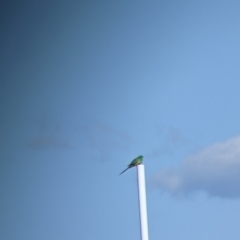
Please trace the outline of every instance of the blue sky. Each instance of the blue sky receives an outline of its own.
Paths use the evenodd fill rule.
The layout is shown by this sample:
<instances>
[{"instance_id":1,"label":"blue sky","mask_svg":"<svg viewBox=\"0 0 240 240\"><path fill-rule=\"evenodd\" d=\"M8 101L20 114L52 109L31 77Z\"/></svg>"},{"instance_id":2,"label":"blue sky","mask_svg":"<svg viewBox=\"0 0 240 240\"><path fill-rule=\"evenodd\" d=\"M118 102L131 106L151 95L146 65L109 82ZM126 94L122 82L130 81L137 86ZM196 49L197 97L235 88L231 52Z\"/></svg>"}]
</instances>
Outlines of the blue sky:
<instances>
[{"instance_id":1,"label":"blue sky","mask_svg":"<svg viewBox=\"0 0 240 240\"><path fill-rule=\"evenodd\" d=\"M239 182L240 178L240 116L239 111L240 93L240 32L239 1L151 1L147 3L134 1L37 1L10 1L1 3L0 76L0 160L0 239L8 240L99 239L124 239L135 240L140 238L136 174L136 169L132 169L119 176L133 158L143 154L146 174L149 233L150 240L164 239L171 240L179 239L212 240L239 239L240 232L239 228L240 212L239 202L240 194Z\"/></svg>"}]
</instances>

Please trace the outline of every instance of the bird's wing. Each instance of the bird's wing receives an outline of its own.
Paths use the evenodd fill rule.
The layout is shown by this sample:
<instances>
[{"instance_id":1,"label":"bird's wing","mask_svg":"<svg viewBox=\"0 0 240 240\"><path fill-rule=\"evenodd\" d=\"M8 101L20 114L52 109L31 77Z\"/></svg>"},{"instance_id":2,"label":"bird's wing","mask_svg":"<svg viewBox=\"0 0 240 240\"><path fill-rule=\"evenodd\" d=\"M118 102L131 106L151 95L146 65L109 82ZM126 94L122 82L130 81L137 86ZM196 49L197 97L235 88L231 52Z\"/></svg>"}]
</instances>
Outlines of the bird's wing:
<instances>
[{"instance_id":1,"label":"bird's wing","mask_svg":"<svg viewBox=\"0 0 240 240\"><path fill-rule=\"evenodd\" d=\"M131 165L130 163L131 167L135 166L139 164L140 164L141 160L139 158L135 158L131 163Z\"/></svg>"}]
</instances>

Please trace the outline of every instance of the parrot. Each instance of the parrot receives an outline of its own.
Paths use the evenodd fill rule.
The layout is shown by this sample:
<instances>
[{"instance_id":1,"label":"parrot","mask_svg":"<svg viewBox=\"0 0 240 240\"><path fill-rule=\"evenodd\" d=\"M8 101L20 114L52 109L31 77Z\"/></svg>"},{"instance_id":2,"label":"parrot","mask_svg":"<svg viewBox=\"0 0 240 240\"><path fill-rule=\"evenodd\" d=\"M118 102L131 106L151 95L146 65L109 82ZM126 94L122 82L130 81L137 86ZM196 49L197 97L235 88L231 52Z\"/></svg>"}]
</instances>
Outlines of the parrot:
<instances>
[{"instance_id":1,"label":"parrot","mask_svg":"<svg viewBox=\"0 0 240 240\"><path fill-rule=\"evenodd\" d=\"M143 160L143 156L141 155L137 157L138 158L133 159L131 163L130 163L126 169L119 174L120 175L126 171L130 168L131 168L138 165L142 163Z\"/></svg>"}]
</instances>

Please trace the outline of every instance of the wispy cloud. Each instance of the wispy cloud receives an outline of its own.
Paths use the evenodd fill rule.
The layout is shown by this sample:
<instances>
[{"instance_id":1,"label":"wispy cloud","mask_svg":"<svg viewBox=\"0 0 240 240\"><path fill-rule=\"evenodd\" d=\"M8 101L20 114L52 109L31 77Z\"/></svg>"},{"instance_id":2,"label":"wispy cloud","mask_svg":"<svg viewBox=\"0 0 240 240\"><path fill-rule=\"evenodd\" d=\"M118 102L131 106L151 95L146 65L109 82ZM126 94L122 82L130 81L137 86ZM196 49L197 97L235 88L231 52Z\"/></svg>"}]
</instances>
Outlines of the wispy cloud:
<instances>
[{"instance_id":1,"label":"wispy cloud","mask_svg":"<svg viewBox=\"0 0 240 240\"><path fill-rule=\"evenodd\" d=\"M174 127L166 127L163 129L157 129L156 132L159 138L159 146L152 151L149 155L151 157L159 157L163 155L173 155L176 149L181 146L186 144L187 142L186 138L181 134L180 130Z\"/></svg>"},{"instance_id":2,"label":"wispy cloud","mask_svg":"<svg viewBox=\"0 0 240 240\"><path fill-rule=\"evenodd\" d=\"M114 152L122 151L126 151L131 143L132 141L131 137L130 136L115 128L108 124L101 122L96 122L93 124L88 124L84 125L81 129L81 134L84 136L85 142L87 145L96 151L100 154L99 157L100 160L105 160L111 158Z\"/></svg>"},{"instance_id":3,"label":"wispy cloud","mask_svg":"<svg viewBox=\"0 0 240 240\"><path fill-rule=\"evenodd\" d=\"M39 116L34 122L34 130L32 135L28 140L28 146L33 149L37 150L50 149L57 149L55 148L62 149L69 148L70 146L69 141L66 140L63 133L63 129L56 119L49 113L42 111Z\"/></svg>"},{"instance_id":4,"label":"wispy cloud","mask_svg":"<svg viewBox=\"0 0 240 240\"><path fill-rule=\"evenodd\" d=\"M175 168L174 167L165 169L156 174L154 178L154 182L158 188L175 196L187 195L197 191L203 191L210 195L225 198L240 198L240 136L232 138L225 142L217 143L196 154L192 155L186 157L179 167Z\"/></svg>"},{"instance_id":5,"label":"wispy cloud","mask_svg":"<svg viewBox=\"0 0 240 240\"><path fill-rule=\"evenodd\" d=\"M68 141L61 139L56 136L52 135L40 135L42 136L37 136L29 140L28 144L30 148L34 149L38 149L38 150L42 149L51 148L68 148L69 146L69 145Z\"/></svg>"}]
</instances>

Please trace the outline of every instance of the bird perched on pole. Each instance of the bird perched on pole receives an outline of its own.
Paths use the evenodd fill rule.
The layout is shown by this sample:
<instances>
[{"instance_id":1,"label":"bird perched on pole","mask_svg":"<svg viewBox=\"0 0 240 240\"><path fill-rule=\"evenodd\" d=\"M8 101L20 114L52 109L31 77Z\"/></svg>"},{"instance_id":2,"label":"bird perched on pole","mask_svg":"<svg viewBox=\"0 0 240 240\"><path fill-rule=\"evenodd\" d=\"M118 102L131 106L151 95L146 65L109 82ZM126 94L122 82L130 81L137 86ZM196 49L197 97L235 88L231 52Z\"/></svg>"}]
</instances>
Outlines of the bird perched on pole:
<instances>
[{"instance_id":1,"label":"bird perched on pole","mask_svg":"<svg viewBox=\"0 0 240 240\"><path fill-rule=\"evenodd\" d=\"M139 156L133 160L132 161L125 170L120 173L119 175L120 175L126 171L130 168L131 168L138 165L142 163L143 159L143 156L141 155Z\"/></svg>"}]
</instances>

